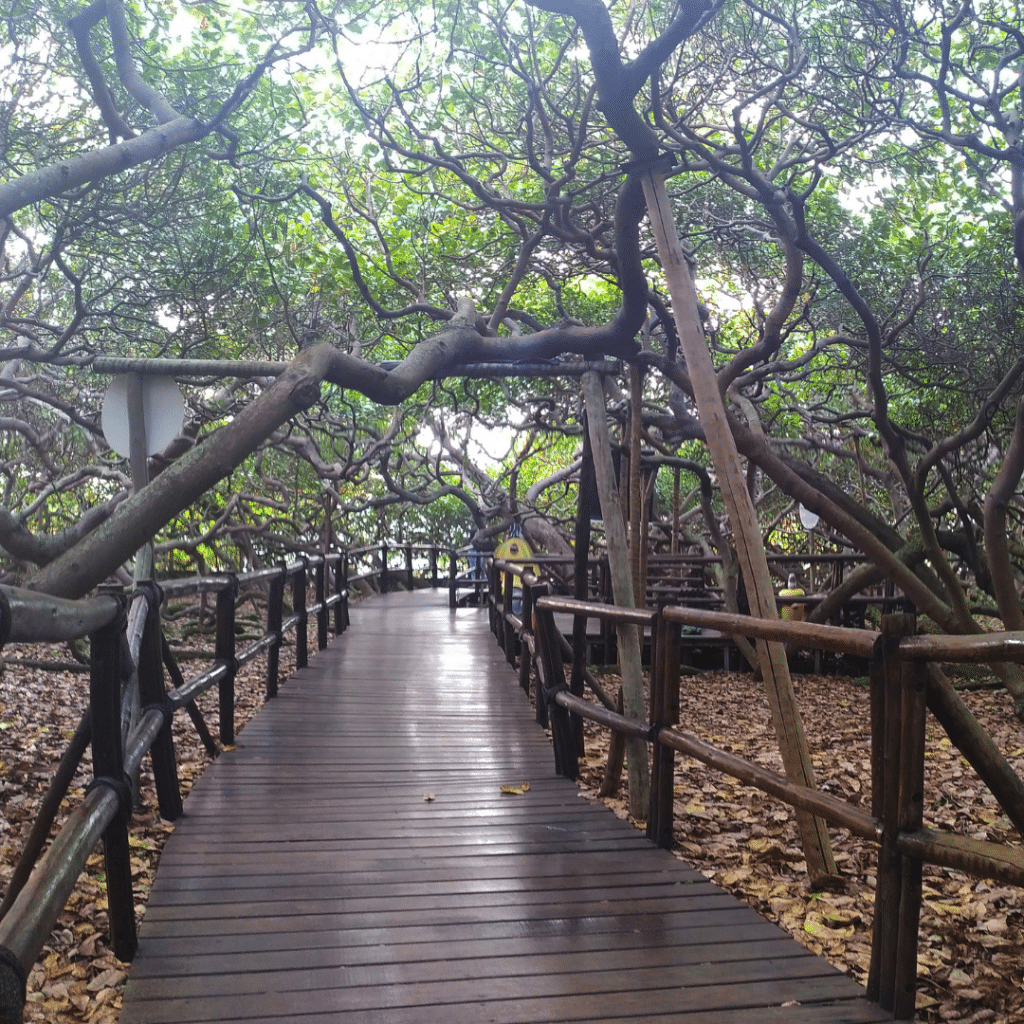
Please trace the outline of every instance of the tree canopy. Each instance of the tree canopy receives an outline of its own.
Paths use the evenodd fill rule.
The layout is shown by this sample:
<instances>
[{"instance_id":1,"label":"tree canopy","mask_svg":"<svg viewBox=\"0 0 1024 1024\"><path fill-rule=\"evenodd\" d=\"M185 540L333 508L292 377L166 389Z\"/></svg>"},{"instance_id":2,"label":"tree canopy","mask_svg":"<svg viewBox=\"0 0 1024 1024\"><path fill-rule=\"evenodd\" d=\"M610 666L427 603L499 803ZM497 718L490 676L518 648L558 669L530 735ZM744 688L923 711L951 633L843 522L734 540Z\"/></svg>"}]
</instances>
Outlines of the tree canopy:
<instances>
[{"instance_id":1,"label":"tree canopy","mask_svg":"<svg viewBox=\"0 0 1024 1024\"><path fill-rule=\"evenodd\" d=\"M1001 2L837 2L525 0L460 4L276 2L244 4L6 2L0 58L0 193L3 494L0 539L11 575L61 593L82 593L127 559L144 533L190 553L196 565L257 563L323 531L326 516L344 539L458 540L523 517L552 545L570 515L580 442L579 387L564 362L619 359L643 369L644 443L652 457L681 456L695 466L682 513L688 540L715 548L729 541L720 507L707 500L703 435L638 177L654 160L664 166L679 237L692 257L705 333L766 536L794 521L796 502L820 514L830 542L867 552L875 578L893 578L943 630L976 631L979 612L1020 629L1024 430L1019 339L1024 261L1024 150L1021 145L1024 26L1015 6ZM188 412L183 436L154 461L155 483L133 498L126 463L107 449L98 420L108 357L231 360L237 372L182 376ZM613 416L626 406L626 377L606 377Z\"/></svg>"}]
</instances>

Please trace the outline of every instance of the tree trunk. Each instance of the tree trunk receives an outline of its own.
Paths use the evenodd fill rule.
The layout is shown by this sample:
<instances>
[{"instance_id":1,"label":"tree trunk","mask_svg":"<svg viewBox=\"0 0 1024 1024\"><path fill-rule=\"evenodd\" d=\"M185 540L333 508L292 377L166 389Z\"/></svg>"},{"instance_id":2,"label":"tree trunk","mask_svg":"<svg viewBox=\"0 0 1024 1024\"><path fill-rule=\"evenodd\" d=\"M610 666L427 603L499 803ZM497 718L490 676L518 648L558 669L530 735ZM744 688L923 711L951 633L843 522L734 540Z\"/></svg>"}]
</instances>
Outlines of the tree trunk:
<instances>
[{"instance_id":1,"label":"tree trunk","mask_svg":"<svg viewBox=\"0 0 1024 1024\"><path fill-rule=\"evenodd\" d=\"M635 604L623 516L615 480L602 384L596 373L589 371L583 375L582 382L597 483L605 530L613 597L616 605L633 608ZM617 624L617 631L622 684L624 715L645 720L644 688L638 627L630 623ZM646 819L649 804L650 776L646 745L643 740L634 737L626 741L630 812L635 818Z\"/></svg>"},{"instance_id":2,"label":"tree trunk","mask_svg":"<svg viewBox=\"0 0 1024 1024\"><path fill-rule=\"evenodd\" d=\"M674 318L709 448L733 530L753 616L772 620L778 617L774 591L757 522L699 316L692 277L679 244L676 225L661 170L646 172L643 181L648 211L671 296ZM758 641L759 661L786 772L791 781L815 789L814 773L799 712L797 708L784 647L775 642ZM825 822L805 812L796 811L808 870L812 880L837 873Z\"/></svg>"}]
</instances>

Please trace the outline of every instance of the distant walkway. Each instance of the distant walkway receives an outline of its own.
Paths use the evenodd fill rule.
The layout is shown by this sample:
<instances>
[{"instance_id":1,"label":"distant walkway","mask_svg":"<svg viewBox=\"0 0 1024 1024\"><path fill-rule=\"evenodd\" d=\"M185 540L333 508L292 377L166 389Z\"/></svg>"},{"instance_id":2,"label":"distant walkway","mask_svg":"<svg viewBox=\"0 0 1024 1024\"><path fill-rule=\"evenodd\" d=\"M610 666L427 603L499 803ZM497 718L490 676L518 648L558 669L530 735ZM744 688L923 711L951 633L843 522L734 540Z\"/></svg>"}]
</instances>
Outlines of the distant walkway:
<instances>
[{"instance_id":1,"label":"distant walkway","mask_svg":"<svg viewBox=\"0 0 1024 1024\"><path fill-rule=\"evenodd\" d=\"M478 609L448 611L446 592L395 593L353 606L352 628L287 683L197 784L161 859L125 997L122 1024L228 1021L250 1024L478 1024L681 1021L691 1024L801 1024L890 1020L865 1001L860 987L605 809L579 797L575 785L553 775L552 751ZM531 783L523 795L502 795L500 786Z\"/></svg>"}]
</instances>

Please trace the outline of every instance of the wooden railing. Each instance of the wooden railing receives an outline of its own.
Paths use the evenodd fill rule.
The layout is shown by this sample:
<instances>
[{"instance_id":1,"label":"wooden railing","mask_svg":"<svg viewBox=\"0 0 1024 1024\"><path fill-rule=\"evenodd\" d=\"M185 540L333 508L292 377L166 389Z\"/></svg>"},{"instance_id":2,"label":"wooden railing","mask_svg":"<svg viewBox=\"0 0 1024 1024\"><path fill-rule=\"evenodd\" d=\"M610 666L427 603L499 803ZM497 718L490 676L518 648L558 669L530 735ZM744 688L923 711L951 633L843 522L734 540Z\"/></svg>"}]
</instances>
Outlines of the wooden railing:
<instances>
[{"instance_id":1,"label":"wooden railing","mask_svg":"<svg viewBox=\"0 0 1024 1024\"><path fill-rule=\"evenodd\" d=\"M1024 632L978 636L915 636L913 615L886 615L882 632L779 620L771 621L711 611L668 606L658 610L632 609L550 595L551 586L516 564L497 561L493 571L492 629L511 663L518 664L520 683L529 691L531 677L536 679L537 720L551 724L556 772L574 780L578 777L580 723L583 718L651 744L653 761L647 835L663 848L672 846L674 827L674 755L680 752L878 845L879 859L868 996L899 1019L913 1019L923 862L1024 886L1024 849L923 828L926 700L929 662L1024 662ZM871 808L868 812L830 794L793 784L781 775L679 729L680 626L715 628L723 633L783 642L857 656L870 662ZM558 614L607 622L634 622L651 635L650 722L628 718L619 713L584 666L572 660L572 648L554 618ZM517 615L511 604L513 578L522 594L522 611ZM584 697L586 685L596 694L598 704Z\"/></svg>"},{"instance_id":2,"label":"wooden railing","mask_svg":"<svg viewBox=\"0 0 1024 1024\"><path fill-rule=\"evenodd\" d=\"M220 744L234 743L235 680L239 667L266 652L266 697L276 697L280 648L285 634L295 632L296 667L306 666L309 623L315 623L318 649L326 648L331 628L338 635L349 625L345 554L307 556L265 571L137 585L130 596L118 588L81 601L66 601L14 588L0 587L0 646L9 642L56 642L90 638L90 703L61 761L32 828L0 910L0 1024L11 1024L22 1019L26 979L97 842L103 838L112 950L119 959L130 961L138 943L127 830L133 807L133 782L146 752L150 754L160 813L168 821L180 816L182 807L171 727L174 711L185 708L211 756L219 751L195 703L195 697L216 685L219 696ZM215 647L212 666L186 680L161 630L160 606L166 597L213 594L216 602ZM267 616L264 634L240 652L236 647L235 617L241 588L266 588ZM46 852L42 852L60 805L91 741L94 776L80 805L71 812ZM285 619L285 593L290 589L290 615ZM166 689L163 672L166 667L173 687Z\"/></svg>"},{"instance_id":3,"label":"wooden railing","mask_svg":"<svg viewBox=\"0 0 1024 1024\"><path fill-rule=\"evenodd\" d=\"M433 545L391 544L383 543L350 549L346 551L349 583L357 589L362 585L383 594L399 586L411 591L418 583L433 588L448 587L450 608L456 607L460 594L473 597L480 604L487 591L489 557L468 548L456 549ZM447 573L442 577L443 561L447 561Z\"/></svg>"}]
</instances>

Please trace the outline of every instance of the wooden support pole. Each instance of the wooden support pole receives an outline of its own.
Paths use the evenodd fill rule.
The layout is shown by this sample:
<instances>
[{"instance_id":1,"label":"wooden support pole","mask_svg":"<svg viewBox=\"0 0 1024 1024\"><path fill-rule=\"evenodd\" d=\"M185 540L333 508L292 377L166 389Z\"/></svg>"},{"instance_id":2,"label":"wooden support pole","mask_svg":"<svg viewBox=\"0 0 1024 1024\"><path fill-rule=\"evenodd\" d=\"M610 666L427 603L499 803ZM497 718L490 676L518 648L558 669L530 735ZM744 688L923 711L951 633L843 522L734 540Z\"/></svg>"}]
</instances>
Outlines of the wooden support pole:
<instances>
[{"instance_id":1,"label":"wooden support pole","mask_svg":"<svg viewBox=\"0 0 1024 1024\"><path fill-rule=\"evenodd\" d=\"M531 651L529 644L524 640L520 641L518 670L520 686L525 693L529 694L530 685ZM533 631L535 593L536 585L528 585L524 582L522 586L523 599L521 620L525 631Z\"/></svg>"},{"instance_id":2,"label":"wooden support pole","mask_svg":"<svg viewBox=\"0 0 1024 1024\"><path fill-rule=\"evenodd\" d=\"M127 378L126 398L129 428L129 462L133 485L133 491L137 494L149 484L148 465L148 440L146 432L143 376L136 372L128 372ZM136 553L135 582L153 579L154 561L154 552L152 540L148 540Z\"/></svg>"},{"instance_id":3,"label":"wooden support pole","mask_svg":"<svg viewBox=\"0 0 1024 1024\"><path fill-rule=\"evenodd\" d=\"M318 650L324 650L328 645L328 621L329 611L326 605L326 565L325 560L321 558L317 563L314 570L315 599L317 607L317 640Z\"/></svg>"},{"instance_id":4,"label":"wooden support pole","mask_svg":"<svg viewBox=\"0 0 1024 1024\"><path fill-rule=\"evenodd\" d=\"M339 599L334 606L334 631L336 636L342 634L348 625L347 574L346 570L347 562L347 552L342 552L334 564L334 588L335 594Z\"/></svg>"},{"instance_id":5,"label":"wooden support pole","mask_svg":"<svg viewBox=\"0 0 1024 1024\"><path fill-rule=\"evenodd\" d=\"M614 471L602 383L596 373L587 372L582 378L596 479L603 515L612 592L616 604L625 607L636 607L629 561L625 525L614 477ZM619 663L621 668L624 714L641 721L646 718L640 636L637 626L631 623L617 623ZM626 742L629 785L629 811L635 818L642 819L648 813L650 794L650 773L646 744L640 739L631 736Z\"/></svg>"},{"instance_id":6,"label":"wooden support pole","mask_svg":"<svg viewBox=\"0 0 1024 1024\"><path fill-rule=\"evenodd\" d=\"M732 527L752 614L765 619L778 619L774 589L757 520L699 316L693 278L679 242L674 215L661 168L643 174L643 185L651 224L671 296L673 314L707 442ZM802 723L797 707L784 646L775 642L759 641L758 648L762 674L787 778L803 786L815 788L814 773ZM811 881L837 874L825 821L797 810L796 815Z\"/></svg>"},{"instance_id":7,"label":"wooden support pole","mask_svg":"<svg viewBox=\"0 0 1024 1024\"><path fill-rule=\"evenodd\" d=\"M654 635L657 639L657 654L652 665L651 717L655 727L655 736L660 728L678 725L680 716L680 644L681 628L678 622L666 620L660 613L654 623ZM673 842L674 814L674 749L655 741L653 749L653 758L651 792L651 807L647 830L648 838L662 848L671 849Z\"/></svg>"},{"instance_id":8,"label":"wooden support pole","mask_svg":"<svg viewBox=\"0 0 1024 1024\"><path fill-rule=\"evenodd\" d=\"M887 1010L893 1009L898 976L897 951L900 931L903 858L897 847L901 793L901 759L903 696L903 665L897 653L900 638L912 634L913 620L908 616L884 616L882 623L882 635L876 643L876 667L872 674L872 747L881 749L881 756L873 754L873 768L882 778L873 780L873 811L880 811L882 834L876 883L871 959L867 989L868 997Z\"/></svg>"},{"instance_id":9,"label":"wooden support pole","mask_svg":"<svg viewBox=\"0 0 1024 1024\"><path fill-rule=\"evenodd\" d=\"M510 570L504 570L501 574L502 598L502 613L501 617L502 645L506 658L510 665L515 665L515 633L509 618L513 613L513 597L514 577Z\"/></svg>"},{"instance_id":10,"label":"wooden support pole","mask_svg":"<svg viewBox=\"0 0 1024 1024\"><path fill-rule=\"evenodd\" d=\"M577 745L572 722L568 711L554 700L555 694L567 689L561 647L554 615L549 609L537 609L538 638L541 652L541 672L542 684L538 693L538 704L542 703L548 707L557 774L574 781L578 779L579 771Z\"/></svg>"},{"instance_id":11,"label":"wooden support pole","mask_svg":"<svg viewBox=\"0 0 1024 1024\"><path fill-rule=\"evenodd\" d=\"M927 666L921 663L906 662L902 665L901 684L901 735L899 795L897 814L898 834L916 832L923 825L923 807ZM901 852L899 913L892 1009L896 1020L913 1020L916 1009L917 960L922 898L922 860Z\"/></svg>"}]
</instances>

